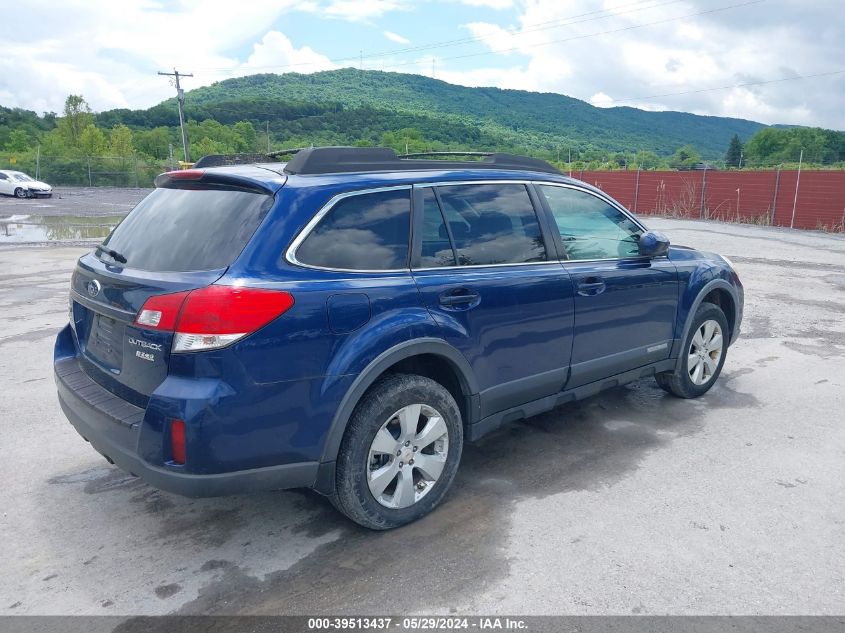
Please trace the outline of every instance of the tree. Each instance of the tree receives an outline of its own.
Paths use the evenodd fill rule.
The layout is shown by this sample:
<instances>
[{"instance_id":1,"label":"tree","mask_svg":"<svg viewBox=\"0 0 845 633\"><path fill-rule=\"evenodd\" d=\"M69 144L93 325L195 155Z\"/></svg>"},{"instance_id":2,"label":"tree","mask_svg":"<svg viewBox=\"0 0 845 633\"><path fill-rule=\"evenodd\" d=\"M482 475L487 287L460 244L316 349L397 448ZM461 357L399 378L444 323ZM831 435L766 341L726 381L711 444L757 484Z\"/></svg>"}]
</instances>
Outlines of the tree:
<instances>
[{"instance_id":1,"label":"tree","mask_svg":"<svg viewBox=\"0 0 845 633\"><path fill-rule=\"evenodd\" d=\"M84 130L90 125L94 125L94 117L87 103L81 95L69 95L66 100L63 113L65 115L58 121L58 127L64 137L68 145L72 147L79 147L81 137Z\"/></svg>"},{"instance_id":2,"label":"tree","mask_svg":"<svg viewBox=\"0 0 845 633\"><path fill-rule=\"evenodd\" d=\"M117 157L126 158L130 157L133 152L133 135L130 129L126 126L122 124L118 124L112 128L109 140L109 150L112 155Z\"/></svg>"},{"instance_id":3,"label":"tree","mask_svg":"<svg viewBox=\"0 0 845 633\"><path fill-rule=\"evenodd\" d=\"M169 147L172 141L170 131L165 127L157 127L150 130L142 130L134 133L133 142L136 149L142 154L158 160L163 160L169 158Z\"/></svg>"},{"instance_id":4,"label":"tree","mask_svg":"<svg viewBox=\"0 0 845 633\"><path fill-rule=\"evenodd\" d=\"M731 140L725 157L725 162L727 167L732 167L736 168L741 166L741 162L742 160L744 147L738 135L735 134Z\"/></svg>"},{"instance_id":5,"label":"tree","mask_svg":"<svg viewBox=\"0 0 845 633\"><path fill-rule=\"evenodd\" d=\"M233 125L234 132L241 137L242 141L237 143L239 151L255 151L257 142L257 133L251 122L247 121L239 121Z\"/></svg>"},{"instance_id":6,"label":"tree","mask_svg":"<svg viewBox=\"0 0 845 633\"><path fill-rule=\"evenodd\" d=\"M103 154L108 145L106 137L104 133L92 123L88 125L81 131L78 143L78 148L84 156L95 156Z\"/></svg>"},{"instance_id":7,"label":"tree","mask_svg":"<svg viewBox=\"0 0 845 633\"><path fill-rule=\"evenodd\" d=\"M697 150L693 146L688 144L678 149L669 161L671 167L675 169L690 169L701 161L701 157Z\"/></svg>"},{"instance_id":8,"label":"tree","mask_svg":"<svg viewBox=\"0 0 845 633\"><path fill-rule=\"evenodd\" d=\"M9 137L5 145L6 152L22 153L28 150L31 147L29 135L22 129L15 129L10 132Z\"/></svg>"}]
</instances>

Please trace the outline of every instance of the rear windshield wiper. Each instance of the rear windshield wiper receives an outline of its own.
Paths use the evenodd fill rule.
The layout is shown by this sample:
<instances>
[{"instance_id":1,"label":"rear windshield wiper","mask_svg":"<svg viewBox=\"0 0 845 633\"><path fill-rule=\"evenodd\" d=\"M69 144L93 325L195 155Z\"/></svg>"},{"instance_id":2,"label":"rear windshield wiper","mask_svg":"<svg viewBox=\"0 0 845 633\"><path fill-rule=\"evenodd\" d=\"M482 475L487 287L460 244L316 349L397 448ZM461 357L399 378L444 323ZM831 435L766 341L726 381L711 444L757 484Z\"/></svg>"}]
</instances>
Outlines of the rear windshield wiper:
<instances>
[{"instance_id":1,"label":"rear windshield wiper","mask_svg":"<svg viewBox=\"0 0 845 633\"><path fill-rule=\"evenodd\" d=\"M124 255L102 244L101 244L96 247L95 252L103 252L107 254L112 257L116 261L122 263L126 263L127 259Z\"/></svg>"}]
</instances>

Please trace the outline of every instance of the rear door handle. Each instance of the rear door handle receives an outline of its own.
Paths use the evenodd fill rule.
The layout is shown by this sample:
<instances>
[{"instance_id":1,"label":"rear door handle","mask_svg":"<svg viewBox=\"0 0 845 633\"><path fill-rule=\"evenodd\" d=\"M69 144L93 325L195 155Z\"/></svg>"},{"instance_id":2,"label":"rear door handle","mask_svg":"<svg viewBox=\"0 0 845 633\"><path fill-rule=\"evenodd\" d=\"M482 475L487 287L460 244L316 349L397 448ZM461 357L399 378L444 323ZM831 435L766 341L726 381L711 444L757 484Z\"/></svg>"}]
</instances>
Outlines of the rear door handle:
<instances>
[{"instance_id":1,"label":"rear door handle","mask_svg":"<svg viewBox=\"0 0 845 633\"><path fill-rule=\"evenodd\" d=\"M439 304L447 308L460 309L469 309L476 306L480 301L480 296L477 292L464 288L459 288L442 293L439 297Z\"/></svg>"},{"instance_id":2,"label":"rear door handle","mask_svg":"<svg viewBox=\"0 0 845 633\"><path fill-rule=\"evenodd\" d=\"M600 294L606 289L606 284L600 277L590 276L581 281L577 285L577 293L581 296L592 296Z\"/></svg>"}]
</instances>

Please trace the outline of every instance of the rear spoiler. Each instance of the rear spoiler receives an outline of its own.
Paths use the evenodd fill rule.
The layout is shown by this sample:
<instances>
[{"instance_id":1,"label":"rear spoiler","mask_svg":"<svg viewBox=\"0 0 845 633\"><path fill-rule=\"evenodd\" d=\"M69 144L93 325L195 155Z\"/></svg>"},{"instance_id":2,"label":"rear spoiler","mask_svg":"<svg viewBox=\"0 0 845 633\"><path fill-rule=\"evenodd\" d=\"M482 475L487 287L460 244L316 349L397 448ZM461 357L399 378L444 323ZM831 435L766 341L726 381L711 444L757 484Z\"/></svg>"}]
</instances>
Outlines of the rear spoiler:
<instances>
[{"instance_id":1,"label":"rear spoiler","mask_svg":"<svg viewBox=\"0 0 845 633\"><path fill-rule=\"evenodd\" d=\"M237 190L268 195L274 195L287 180L286 176L275 171L254 166L250 167L243 166L235 169L231 168L221 169L192 169L171 171L163 173L156 177L154 183L157 188L190 189L204 190L211 189Z\"/></svg>"}]
</instances>

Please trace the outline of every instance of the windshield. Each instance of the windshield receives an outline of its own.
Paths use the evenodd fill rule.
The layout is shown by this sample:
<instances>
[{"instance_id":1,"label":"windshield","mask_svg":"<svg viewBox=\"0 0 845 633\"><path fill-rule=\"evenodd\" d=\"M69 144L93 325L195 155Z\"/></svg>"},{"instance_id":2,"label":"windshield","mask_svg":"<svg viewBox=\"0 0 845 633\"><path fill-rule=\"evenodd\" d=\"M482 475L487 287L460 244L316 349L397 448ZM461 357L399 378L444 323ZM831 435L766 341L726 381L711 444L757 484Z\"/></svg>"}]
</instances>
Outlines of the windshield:
<instances>
[{"instance_id":1,"label":"windshield","mask_svg":"<svg viewBox=\"0 0 845 633\"><path fill-rule=\"evenodd\" d=\"M273 203L273 196L232 190L190 190L162 188L155 190L136 206L102 244L126 258L125 267L154 272L181 272L214 270L228 267L240 253ZM101 250L96 254L102 260L111 263L114 258Z\"/></svg>"},{"instance_id":2,"label":"windshield","mask_svg":"<svg viewBox=\"0 0 845 633\"><path fill-rule=\"evenodd\" d=\"M27 175L21 172L11 172L9 173L11 180L19 182L30 182L34 180Z\"/></svg>"}]
</instances>

